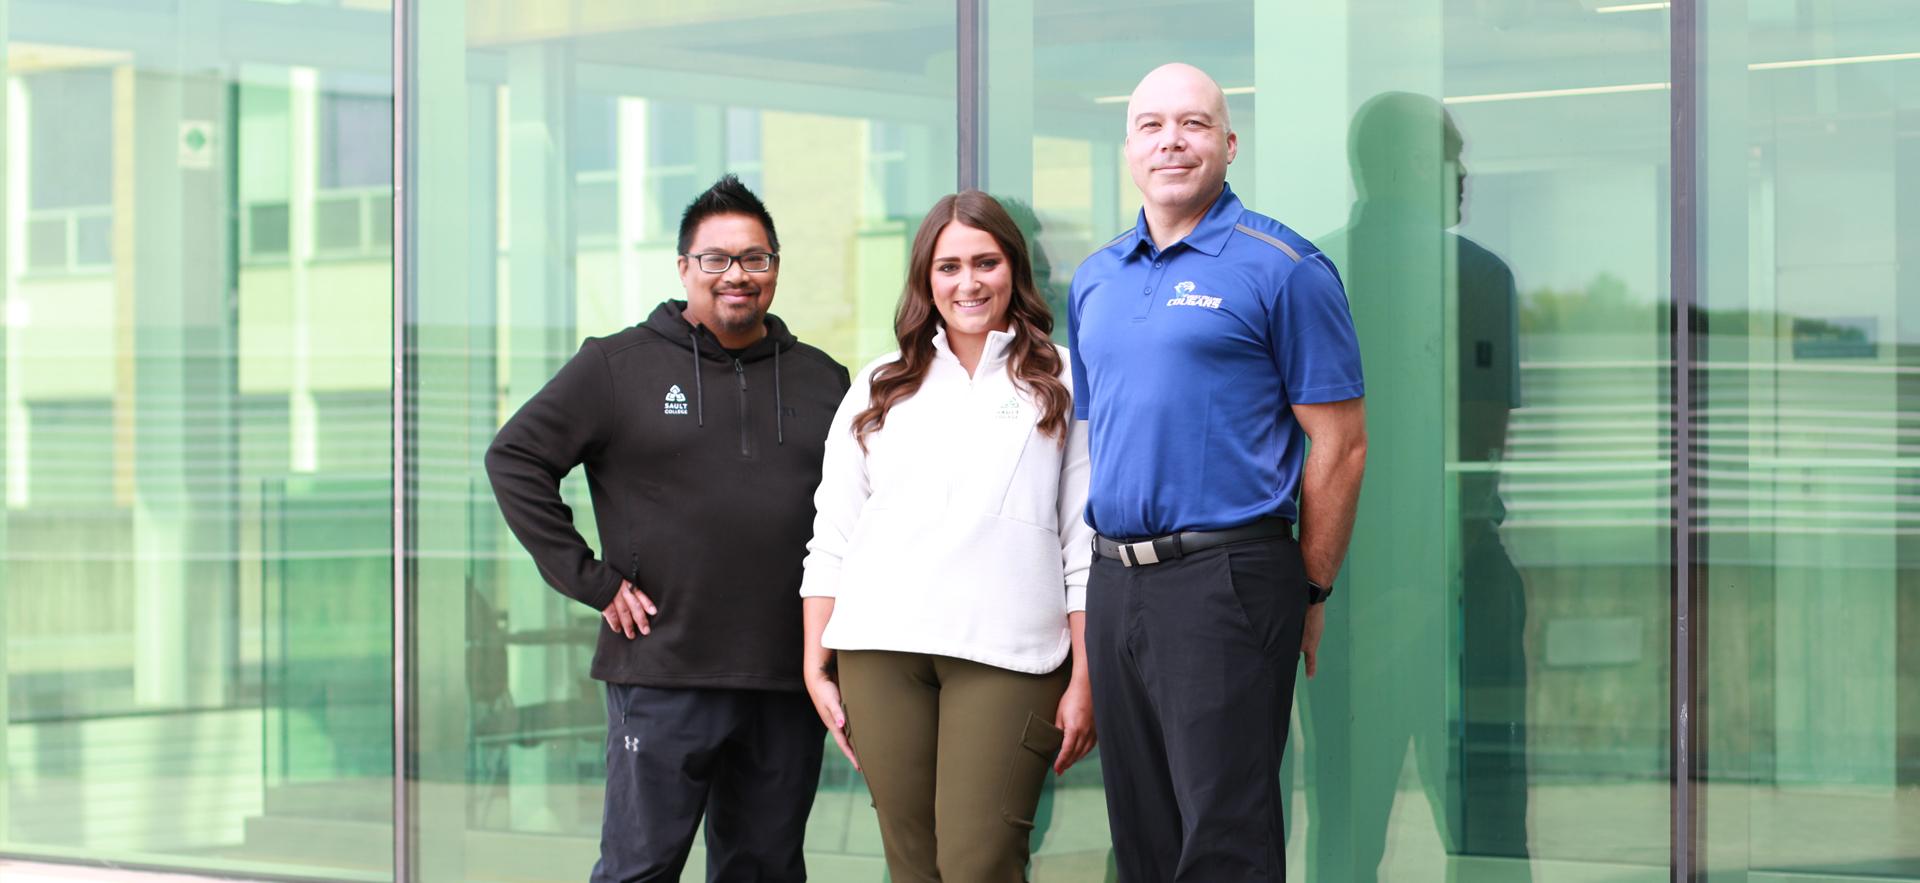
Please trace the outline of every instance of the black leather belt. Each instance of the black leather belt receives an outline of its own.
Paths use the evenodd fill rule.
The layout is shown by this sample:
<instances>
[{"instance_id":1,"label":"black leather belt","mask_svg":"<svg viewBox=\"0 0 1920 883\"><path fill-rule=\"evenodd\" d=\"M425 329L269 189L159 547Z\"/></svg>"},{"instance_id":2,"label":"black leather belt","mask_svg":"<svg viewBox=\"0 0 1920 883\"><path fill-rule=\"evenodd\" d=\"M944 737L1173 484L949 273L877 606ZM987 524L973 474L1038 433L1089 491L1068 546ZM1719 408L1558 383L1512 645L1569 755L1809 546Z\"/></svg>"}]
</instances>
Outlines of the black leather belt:
<instances>
[{"instance_id":1,"label":"black leather belt","mask_svg":"<svg viewBox=\"0 0 1920 883\"><path fill-rule=\"evenodd\" d=\"M1293 522L1282 518L1270 517L1243 526L1215 531L1189 531L1132 542L1123 542L1099 535L1094 538L1094 552L1104 557L1120 561L1125 566L1145 566L1173 560L1211 548L1232 543L1280 537L1293 538Z\"/></svg>"}]
</instances>

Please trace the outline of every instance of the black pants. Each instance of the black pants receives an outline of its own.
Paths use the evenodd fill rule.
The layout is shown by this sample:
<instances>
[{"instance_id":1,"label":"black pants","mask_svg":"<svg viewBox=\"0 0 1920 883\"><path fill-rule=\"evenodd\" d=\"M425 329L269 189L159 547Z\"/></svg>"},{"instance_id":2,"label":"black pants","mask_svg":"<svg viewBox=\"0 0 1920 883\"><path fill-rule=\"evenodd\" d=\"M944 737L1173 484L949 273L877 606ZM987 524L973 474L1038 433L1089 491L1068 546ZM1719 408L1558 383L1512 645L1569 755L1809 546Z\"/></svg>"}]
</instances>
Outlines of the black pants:
<instances>
[{"instance_id":1,"label":"black pants","mask_svg":"<svg viewBox=\"0 0 1920 883\"><path fill-rule=\"evenodd\" d=\"M708 881L805 881L802 843L821 768L824 730L805 693L745 690L664 689L608 684L607 773L601 852L592 874L592 883L632 883L679 880L704 813Z\"/></svg>"},{"instance_id":2,"label":"black pants","mask_svg":"<svg viewBox=\"0 0 1920 883\"><path fill-rule=\"evenodd\" d=\"M1104 780L1119 880L1123 883L1164 883L1168 881L1285 880L1285 845L1279 771L1287 737L1306 601L1304 568L1298 545L1290 537L1232 544L1161 564L1133 567L1096 555L1089 580L1087 641Z\"/></svg>"}]
</instances>

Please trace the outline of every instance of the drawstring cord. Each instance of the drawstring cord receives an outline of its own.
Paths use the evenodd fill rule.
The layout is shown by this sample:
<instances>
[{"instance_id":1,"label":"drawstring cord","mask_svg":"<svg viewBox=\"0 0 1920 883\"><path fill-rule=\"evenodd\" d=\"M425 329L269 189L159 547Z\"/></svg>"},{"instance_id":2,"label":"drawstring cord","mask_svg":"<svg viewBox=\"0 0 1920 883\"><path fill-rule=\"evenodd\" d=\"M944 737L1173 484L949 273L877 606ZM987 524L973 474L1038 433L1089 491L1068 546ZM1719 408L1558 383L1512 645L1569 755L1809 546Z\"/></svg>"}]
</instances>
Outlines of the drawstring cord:
<instances>
[{"instance_id":1,"label":"drawstring cord","mask_svg":"<svg viewBox=\"0 0 1920 883\"><path fill-rule=\"evenodd\" d=\"M692 346L697 423L698 427L704 427L704 393L697 332L689 332L689 339ZM778 445L784 445L784 409L783 405L780 362L781 347L776 343L774 350L774 381L776 425L776 440Z\"/></svg>"},{"instance_id":2,"label":"drawstring cord","mask_svg":"<svg viewBox=\"0 0 1920 883\"><path fill-rule=\"evenodd\" d=\"M694 377L696 390L696 398L697 426L704 428L704 396L697 334L689 331L689 338L692 345Z\"/></svg>"}]
</instances>

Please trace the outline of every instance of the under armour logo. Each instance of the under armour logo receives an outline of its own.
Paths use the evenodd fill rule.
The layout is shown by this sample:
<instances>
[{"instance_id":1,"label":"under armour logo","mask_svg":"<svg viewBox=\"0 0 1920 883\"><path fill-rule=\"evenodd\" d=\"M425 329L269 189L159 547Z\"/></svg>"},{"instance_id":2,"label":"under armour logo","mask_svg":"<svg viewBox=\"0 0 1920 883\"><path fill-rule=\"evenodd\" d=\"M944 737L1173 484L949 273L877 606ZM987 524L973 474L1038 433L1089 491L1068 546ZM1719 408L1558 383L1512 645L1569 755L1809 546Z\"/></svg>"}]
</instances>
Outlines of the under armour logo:
<instances>
[{"instance_id":1,"label":"under armour logo","mask_svg":"<svg viewBox=\"0 0 1920 883\"><path fill-rule=\"evenodd\" d=\"M627 736L623 737L625 748L630 752L637 753L639 746L639 742L637 737Z\"/></svg>"}]
</instances>

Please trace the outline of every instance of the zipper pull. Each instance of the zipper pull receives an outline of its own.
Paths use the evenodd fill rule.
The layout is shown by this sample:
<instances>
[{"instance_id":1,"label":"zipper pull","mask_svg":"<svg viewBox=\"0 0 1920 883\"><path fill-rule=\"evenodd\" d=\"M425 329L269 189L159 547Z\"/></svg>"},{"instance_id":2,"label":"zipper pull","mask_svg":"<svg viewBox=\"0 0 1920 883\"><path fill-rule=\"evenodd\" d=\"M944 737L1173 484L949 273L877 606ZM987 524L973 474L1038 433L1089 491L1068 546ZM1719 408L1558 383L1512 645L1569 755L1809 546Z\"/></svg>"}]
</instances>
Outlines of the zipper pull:
<instances>
[{"instance_id":1,"label":"zipper pull","mask_svg":"<svg viewBox=\"0 0 1920 883\"><path fill-rule=\"evenodd\" d=\"M737 358L733 360L733 365L738 382L739 388L743 391L747 388L744 373L744 367L742 362Z\"/></svg>"}]
</instances>

